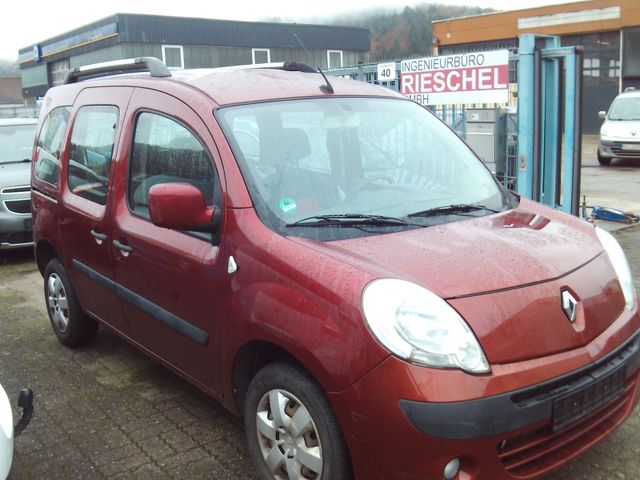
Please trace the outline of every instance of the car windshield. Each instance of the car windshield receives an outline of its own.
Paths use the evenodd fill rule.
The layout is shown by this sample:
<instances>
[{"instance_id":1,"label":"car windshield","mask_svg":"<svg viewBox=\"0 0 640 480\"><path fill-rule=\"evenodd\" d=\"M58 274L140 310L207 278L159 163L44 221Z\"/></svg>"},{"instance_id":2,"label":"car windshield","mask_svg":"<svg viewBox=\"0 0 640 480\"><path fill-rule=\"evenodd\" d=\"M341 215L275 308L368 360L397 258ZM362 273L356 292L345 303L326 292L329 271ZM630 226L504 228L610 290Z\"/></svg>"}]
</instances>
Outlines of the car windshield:
<instances>
[{"instance_id":1,"label":"car windshield","mask_svg":"<svg viewBox=\"0 0 640 480\"><path fill-rule=\"evenodd\" d=\"M635 96L633 97L624 97L616 99L613 103L609 112L609 120L615 120L627 121L632 120L640 120L640 96Z\"/></svg>"},{"instance_id":2,"label":"car windshield","mask_svg":"<svg viewBox=\"0 0 640 480\"><path fill-rule=\"evenodd\" d=\"M28 125L0 125L0 163L7 163L18 162L31 159L35 136L36 124L30 124Z\"/></svg>"},{"instance_id":3,"label":"car windshield","mask_svg":"<svg viewBox=\"0 0 640 480\"><path fill-rule=\"evenodd\" d=\"M216 113L237 159L259 216L268 227L283 234L326 240L384 233L460 220L472 216L486 215L509 208L513 197L499 185L488 170L455 133L424 108L408 100L372 98L346 98L342 97L281 101L222 108Z\"/></svg>"}]
</instances>

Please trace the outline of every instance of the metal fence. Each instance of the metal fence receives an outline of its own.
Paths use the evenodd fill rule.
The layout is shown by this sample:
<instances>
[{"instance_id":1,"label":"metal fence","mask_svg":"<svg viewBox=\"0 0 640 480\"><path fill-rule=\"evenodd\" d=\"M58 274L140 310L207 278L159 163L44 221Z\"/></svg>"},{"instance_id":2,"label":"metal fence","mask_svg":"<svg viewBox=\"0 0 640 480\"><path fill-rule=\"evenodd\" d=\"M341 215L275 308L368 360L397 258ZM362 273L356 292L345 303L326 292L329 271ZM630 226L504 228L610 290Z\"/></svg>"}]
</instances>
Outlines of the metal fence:
<instances>
[{"instance_id":1,"label":"metal fence","mask_svg":"<svg viewBox=\"0 0 640 480\"><path fill-rule=\"evenodd\" d=\"M330 75L358 80L377 85L396 91L400 91L400 81L399 77L400 67L400 61L396 62L396 80L388 81L379 81L377 77L377 63L369 64L364 64L348 67L329 69L324 72ZM441 106L431 106L427 107L452 128L461 138L466 138L466 107L458 105L445 105Z\"/></svg>"},{"instance_id":2,"label":"metal fence","mask_svg":"<svg viewBox=\"0 0 640 480\"><path fill-rule=\"evenodd\" d=\"M516 189L518 128L517 113L518 98L517 85L517 69L518 63L516 54L511 52L509 58L509 99L507 109L504 105L490 104L458 105L451 105L431 106L427 107L453 129L462 138L467 139L467 108L500 109L506 123L505 130L504 155L505 163L504 167L497 177L505 186L511 189ZM363 81L388 88L395 91L400 91L400 72L401 66L400 61L396 61L396 80L390 81L379 81L377 77L377 63L373 63L326 70L327 74Z\"/></svg>"},{"instance_id":3,"label":"metal fence","mask_svg":"<svg viewBox=\"0 0 640 480\"><path fill-rule=\"evenodd\" d=\"M40 105L0 105L0 118L27 118L31 117L35 118L38 117L40 109Z\"/></svg>"}]
</instances>

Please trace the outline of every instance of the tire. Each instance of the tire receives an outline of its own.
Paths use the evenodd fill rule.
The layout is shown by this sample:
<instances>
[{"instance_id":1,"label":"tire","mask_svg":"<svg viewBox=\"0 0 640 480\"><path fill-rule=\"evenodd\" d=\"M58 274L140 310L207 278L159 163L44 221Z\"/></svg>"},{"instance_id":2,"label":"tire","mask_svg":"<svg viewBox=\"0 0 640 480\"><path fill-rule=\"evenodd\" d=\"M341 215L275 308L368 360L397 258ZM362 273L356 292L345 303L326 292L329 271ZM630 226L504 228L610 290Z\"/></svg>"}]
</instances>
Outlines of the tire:
<instances>
[{"instance_id":1,"label":"tire","mask_svg":"<svg viewBox=\"0 0 640 480\"><path fill-rule=\"evenodd\" d=\"M275 362L264 367L254 376L248 388L244 404L244 422L250 454L262 480L283 480L291 478L306 478L314 480L345 480L353 478L349 456L340 427L323 389L301 369L289 363ZM280 405L278 412L274 415L273 404ZM291 476L287 473L287 468L293 469L295 474Z\"/></svg>"},{"instance_id":2,"label":"tire","mask_svg":"<svg viewBox=\"0 0 640 480\"><path fill-rule=\"evenodd\" d=\"M46 307L53 330L61 343L70 347L78 347L90 343L96 336L99 324L83 312L78 302L68 275L63 265L58 259L54 258L47 265L44 276L44 290Z\"/></svg>"},{"instance_id":3,"label":"tire","mask_svg":"<svg viewBox=\"0 0 640 480\"><path fill-rule=\"evenodd\" d=\"M600 153L599 150L597 155L599 164L603 166L607 166L611 164L612 158L602 157Z\"/></svg>"}]
</instances>

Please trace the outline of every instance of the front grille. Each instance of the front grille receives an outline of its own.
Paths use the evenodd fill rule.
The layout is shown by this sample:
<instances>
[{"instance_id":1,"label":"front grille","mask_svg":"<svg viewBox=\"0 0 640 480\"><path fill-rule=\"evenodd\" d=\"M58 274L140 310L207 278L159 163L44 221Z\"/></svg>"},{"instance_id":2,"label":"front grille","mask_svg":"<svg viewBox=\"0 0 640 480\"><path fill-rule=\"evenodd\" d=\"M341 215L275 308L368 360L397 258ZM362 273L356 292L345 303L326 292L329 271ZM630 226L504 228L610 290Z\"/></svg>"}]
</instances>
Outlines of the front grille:
<instances>
[{"instance_id":1,"label":"front grille","mask_svg":"<svg viewBox=\"0 0 640 480\"><path fill-rule=\"evenodd\" d=\"M9 200L4 202L5 206L7 210L13 213L20 214L29 214L31 211L31 204L30 206L31 201L29 199L25 200Z\"/></svg>"},{"instance_id":2,"label":"front grille","mask_svg":"<svg viewBox=\"0 0 640 480\"><path fill-rule=\"evenodd\" d=\"M586 450L616 428L626 417L637 386L637 374L636 379L628 383L622 396L578 422L563 430L554 432L550 425L538 429L509 439L501 443L498 447L498 455L507 472L513 476L525 479L547 473L561 464Z\"/></svg>"},{"instance_id":3,"label":"front grille","mask_svg":"<svg viewBox=\"0 0 640 480\"><path fill-rule=\"evenodd\" d=\"M25 193L29 193L30 191L30 186L26 185L27 186L23 186L7 187L5 188L0 191L0 194L12 194Z\"/></svg>"},{"instance_id":4,"label":"front grille","mask_svg":"<svg viewBox=\"0 0 640 480\"><path fill-rule=\"evenodd\" d=\"M612 148L612 153L616 156L633 157L640 158L640 151L625 150L618 148Z\"/></svg>"},{"instance_id":5,"label":"front grille","mask_svg":"<svg viewBox=\"0 0 640 480\"><path fill-rule=\"evenodd\" d=\"M640 376L638 369L640 362L640 337L636 336L625 345L589 368L525 392L513 397L515 404L524 406L553 399L553 415L549 422L533 430L525 432L502 441L497 448L498 456L506 470L513 476L524 479L544 474L584 451L608 434L625 419L632 405Z\"/></svg>"},{"instance_id":6,"label":"front grille","mask_svg":"<svg viewBox=\"0 0 640 480\"><path fill-rule=\"evenodd\" d=\"M21 232L10 234L8 238L8 243L12 245L16 245L29 243L33 243L33 235L31 231L27 232Z\"/></svg>"}]
</instances>

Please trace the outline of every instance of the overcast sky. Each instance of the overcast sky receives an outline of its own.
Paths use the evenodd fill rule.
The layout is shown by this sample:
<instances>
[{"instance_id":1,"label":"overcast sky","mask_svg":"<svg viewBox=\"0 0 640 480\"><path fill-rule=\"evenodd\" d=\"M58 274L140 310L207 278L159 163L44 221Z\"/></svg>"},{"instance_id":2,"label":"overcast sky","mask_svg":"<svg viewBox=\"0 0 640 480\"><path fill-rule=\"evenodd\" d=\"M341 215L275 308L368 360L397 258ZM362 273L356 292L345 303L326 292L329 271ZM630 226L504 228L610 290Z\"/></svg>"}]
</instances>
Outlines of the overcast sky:
<instances>
[{"instance_id":1,"label":"overcast sky","mask_svg":"<svg viewBox=\"0 0 640 480\"><path fill-rule=\"evenodd\" d=\"M308 21L314 17L330 17L349 10L359 10L380 6L387 7L411 5L422 3L438 3L458 5L466 4L505 10L569 2L561 0L441 0L433 2L410 0L266 0L259 1L225 0L184 0L172 1L150 0L109 0L105 1L71 0L4 0L1 8L2 14L0 18L0 58L9 59L16 59L18 50L115 13L138 13L164 15L255 21L271 17L278 17Z\"/></svg>"}]
</instances>

